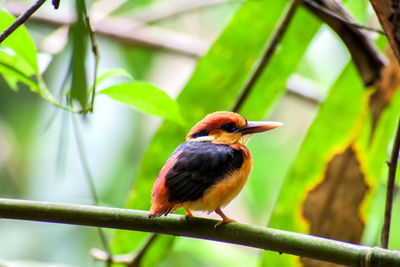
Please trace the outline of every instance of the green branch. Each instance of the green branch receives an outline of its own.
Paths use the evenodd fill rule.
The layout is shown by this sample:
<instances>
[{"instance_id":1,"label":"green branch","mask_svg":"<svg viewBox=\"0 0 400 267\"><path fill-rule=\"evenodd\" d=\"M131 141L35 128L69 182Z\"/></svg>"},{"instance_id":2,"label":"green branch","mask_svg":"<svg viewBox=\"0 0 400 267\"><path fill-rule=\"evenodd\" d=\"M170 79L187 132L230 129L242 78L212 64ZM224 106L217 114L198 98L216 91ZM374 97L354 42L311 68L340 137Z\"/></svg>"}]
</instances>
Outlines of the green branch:
<instances>
[{"instance_id":1,"label":"green branch","mask_svg":"<svg viewBox=\"0 0 400 267\"><path fill-rule=\"evenodd\" d=\"M185 219L184 216L172 215L164 217L149 219L147 212L134 210L93 206L54 203L0 198L0 218L27 220L58 223L111 228L158 233L206 239L237 244L257 248L312 258L330 262L352 266L400 266L400 251L389 250L375 247L369 247L302 234L267 228L237 223L228 224L214 228L215 220L196 218Z\"/></svg>"}]
</instances>

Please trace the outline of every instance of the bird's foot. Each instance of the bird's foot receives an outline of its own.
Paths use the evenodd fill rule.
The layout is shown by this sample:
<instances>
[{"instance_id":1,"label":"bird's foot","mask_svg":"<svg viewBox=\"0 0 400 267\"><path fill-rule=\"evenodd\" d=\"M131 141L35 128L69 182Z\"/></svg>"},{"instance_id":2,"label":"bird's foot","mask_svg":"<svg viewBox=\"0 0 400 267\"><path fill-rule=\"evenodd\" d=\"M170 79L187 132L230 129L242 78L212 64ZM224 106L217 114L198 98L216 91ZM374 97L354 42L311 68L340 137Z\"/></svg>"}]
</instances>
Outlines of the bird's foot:
<instances>
[{"instance_id":1,"label":"bird's foot","mask_svg":"<svg viewBox=\"0 0 400 267\"><path fill-rule=\"evenodd\" d=\"M237 221L233 219L229 218L225 218L227 219L222 219L224 220L220 221L216 224L215 224L214 228L215 228L223 224L230 223L237 223Z\"/></svg>"},{"instance_id":2,"label":"bird's foot","mask_svg":"<svg viewBox=\"0 0 400 267\"><path fill-rule=\"evenodd\" d=\"M228 217L224 214L220 208L219 208L215 210L216 213L222 217L222 221L218 222L214 227L215 228L223 224L234 222L238 222L237 221Z\"/></svg>"},{"instance_id":3,"label":"bird's foot","mask_svg":"<svg viewBox=\"0 0 400 267\"><path fill-rule=\"evenodd\" d=\"M185 210L187 214L185 216L186 220L187 219L194 216L190 210L189 209L185 209Z\"/></svg>"}]
</instances>

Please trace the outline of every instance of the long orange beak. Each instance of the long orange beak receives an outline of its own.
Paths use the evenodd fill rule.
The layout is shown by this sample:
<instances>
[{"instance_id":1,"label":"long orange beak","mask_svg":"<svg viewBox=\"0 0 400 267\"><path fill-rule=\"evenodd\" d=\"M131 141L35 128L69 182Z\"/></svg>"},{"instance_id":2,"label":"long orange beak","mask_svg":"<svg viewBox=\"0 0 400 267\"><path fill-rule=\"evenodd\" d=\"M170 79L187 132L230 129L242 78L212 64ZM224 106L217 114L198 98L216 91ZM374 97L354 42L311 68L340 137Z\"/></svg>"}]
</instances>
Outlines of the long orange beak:
<instances>
[{"instance_id":1,"label":"long orange beak","mask_svg":"<svg viewBox=\"0 0 400 267\"><path fill-rule=\"evenodd\" d=\"M258 133L268 131L279 127L283 125L281 122L261 121L248 121L247 125L239 129L238 128L238 132L242 133L242 135Z\"/></svg>"}]
</instances>

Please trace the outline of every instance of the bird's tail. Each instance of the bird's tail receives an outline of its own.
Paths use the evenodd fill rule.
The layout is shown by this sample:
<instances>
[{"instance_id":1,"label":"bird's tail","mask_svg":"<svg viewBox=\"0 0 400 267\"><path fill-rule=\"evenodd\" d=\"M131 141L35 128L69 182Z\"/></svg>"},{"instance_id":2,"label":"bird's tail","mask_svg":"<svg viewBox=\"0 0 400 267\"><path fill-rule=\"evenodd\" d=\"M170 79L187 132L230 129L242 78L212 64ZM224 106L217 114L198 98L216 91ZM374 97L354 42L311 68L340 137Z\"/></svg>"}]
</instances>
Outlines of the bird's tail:
<instances>
[{"instance_id":1,"label":"bird's tail","mask_svg":"<svg viewBox=\"0 0 400 267\"><path fill-rule=\"evenodd\" d=\"M165 204L153 203L149 212L149 213L148 217L151 218L158 217L163 215L165 216L169 214L174 209L174 205L169 203L167 204Z\"/></svg>"}]
</instances>

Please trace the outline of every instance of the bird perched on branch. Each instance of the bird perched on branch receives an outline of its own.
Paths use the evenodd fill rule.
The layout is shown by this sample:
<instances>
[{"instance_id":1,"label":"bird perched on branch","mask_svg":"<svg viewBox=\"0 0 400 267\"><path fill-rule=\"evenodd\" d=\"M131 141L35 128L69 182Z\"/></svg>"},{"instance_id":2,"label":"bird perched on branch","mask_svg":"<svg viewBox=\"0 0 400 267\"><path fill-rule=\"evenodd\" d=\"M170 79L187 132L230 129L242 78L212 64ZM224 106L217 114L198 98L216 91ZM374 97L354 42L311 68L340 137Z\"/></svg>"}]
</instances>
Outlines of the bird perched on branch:
<instances>
[{"instance_id":1,"label":"bird perched on branch","mask_svg":"<svg viewBox=\"0 0 400 267\"><path fill-rule=\"evenodd\" d=\"M229 218L222 212L221 208L227 205L242 189L246 183L252 167L252 157L246 145L252 134L271 130L282 125L278 122L258 122L248 121L237 113L220 111L208 115L191 129L186 138L186 142L182 144L174 151L161 170L154 184L152 192L152 204L149 214L149 218L166 215L180 208L185 208L187 217L193 216L191 210L205 211L210 213L214 211L223 218L216 226L224 223L235 222L235 220Z\"/></svg>"}]
</instances>

